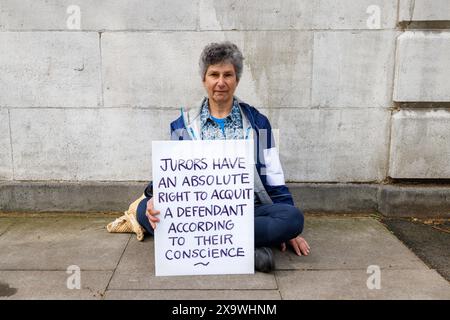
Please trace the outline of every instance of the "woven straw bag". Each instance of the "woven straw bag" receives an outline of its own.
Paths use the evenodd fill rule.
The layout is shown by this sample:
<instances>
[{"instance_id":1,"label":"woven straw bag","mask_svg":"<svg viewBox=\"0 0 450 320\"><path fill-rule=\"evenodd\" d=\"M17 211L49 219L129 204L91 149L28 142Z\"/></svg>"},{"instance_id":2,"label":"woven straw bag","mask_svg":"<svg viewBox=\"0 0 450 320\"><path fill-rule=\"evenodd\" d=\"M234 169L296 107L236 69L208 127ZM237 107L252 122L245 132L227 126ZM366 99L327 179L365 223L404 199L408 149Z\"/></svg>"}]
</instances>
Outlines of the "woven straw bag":
<instances>
[{"instance_id":1,"label":"woven straw bag","mask_svg":"<svg viewBox=\"0 0 450 320\"><path fill-rule=\"evenodd\" d=\"M144 238L144 229L140 225L137 220L136 216L137 208L141 200L145 199L145 195L142 196L129 205L128 210L124 212L124 215L116 219L112 222L108 224L106 228L108 232L113 233L135 233L138 241L142 241Z\"/></svg>"}]
</instances>

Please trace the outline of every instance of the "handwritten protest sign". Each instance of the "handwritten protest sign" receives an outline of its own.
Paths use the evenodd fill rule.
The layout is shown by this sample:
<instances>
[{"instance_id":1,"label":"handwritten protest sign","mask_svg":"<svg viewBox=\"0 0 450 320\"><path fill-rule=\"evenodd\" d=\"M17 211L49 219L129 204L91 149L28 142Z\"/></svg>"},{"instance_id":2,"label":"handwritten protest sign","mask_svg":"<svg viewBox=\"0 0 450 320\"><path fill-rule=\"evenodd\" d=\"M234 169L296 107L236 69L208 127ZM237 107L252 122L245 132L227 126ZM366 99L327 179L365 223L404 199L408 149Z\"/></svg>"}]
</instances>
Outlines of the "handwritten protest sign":
<instances>
[{"instance_id":1,"label":"handwritten protest sign","mask_svg":"<svg viewBox=\"0 0 450 320\"><path fill-rule=\"evenodd\" d=\"M152 146L152 158L154 191L153 196L155 209L160 211L160 220L155 231L155 272L157 276L216 274L237 274L254 273L254 204L253 181L254 171L253 140L215 140L213 141L153 141Z\"/></svg>"}]
</instances>

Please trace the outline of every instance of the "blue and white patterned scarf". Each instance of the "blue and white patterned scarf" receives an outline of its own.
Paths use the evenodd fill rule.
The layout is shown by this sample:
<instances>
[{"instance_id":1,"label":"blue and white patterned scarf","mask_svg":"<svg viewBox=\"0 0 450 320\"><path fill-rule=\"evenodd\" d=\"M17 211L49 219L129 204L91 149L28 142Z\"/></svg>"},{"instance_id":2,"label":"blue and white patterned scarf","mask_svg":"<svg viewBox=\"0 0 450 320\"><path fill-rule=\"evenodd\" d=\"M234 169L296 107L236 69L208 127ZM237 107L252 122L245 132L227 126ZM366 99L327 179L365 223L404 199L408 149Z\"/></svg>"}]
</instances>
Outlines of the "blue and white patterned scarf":
<instances>
[{"instance_id":1,"label":"blue and white patterned scarf","mask_svg":"<svg viewBox=\"0 0 450 320\"><path fill-rule=\"evenodd\" d=\"M201 130L201 140L222 140L243 139L244 137L242 118L239 105L236 99L233 99L233 106L231 111L229 115L225 118L224 132L220 127L211 117L209 110L209 106L208 99L205 100L201 108L200 116Z\"/></svg>"}]
</instances>

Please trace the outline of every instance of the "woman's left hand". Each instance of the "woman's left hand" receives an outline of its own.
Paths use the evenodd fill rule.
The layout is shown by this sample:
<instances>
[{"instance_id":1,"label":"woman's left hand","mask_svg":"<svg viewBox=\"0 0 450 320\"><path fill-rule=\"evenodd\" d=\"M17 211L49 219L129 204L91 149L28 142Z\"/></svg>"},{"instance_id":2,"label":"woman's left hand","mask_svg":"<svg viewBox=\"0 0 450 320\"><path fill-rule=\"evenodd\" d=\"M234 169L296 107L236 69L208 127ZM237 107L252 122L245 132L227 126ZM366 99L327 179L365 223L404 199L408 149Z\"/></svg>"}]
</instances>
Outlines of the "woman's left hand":
<instances>
[{"instance_id":1,"label":"woman's left hand","mask_svg":"<svg viewBox=\"0 0 450 320\"><path fill-rule=\"evenodd\" d=\"M303 238L299 236L296 237L296 238L289 240L289 244L291 245L295 252L298 256L304 255L308 255L310 252L310 247L306 240ZM286 243L282 243L281 246L281 251L286 251Z\"/></svg>"}]
</instances>

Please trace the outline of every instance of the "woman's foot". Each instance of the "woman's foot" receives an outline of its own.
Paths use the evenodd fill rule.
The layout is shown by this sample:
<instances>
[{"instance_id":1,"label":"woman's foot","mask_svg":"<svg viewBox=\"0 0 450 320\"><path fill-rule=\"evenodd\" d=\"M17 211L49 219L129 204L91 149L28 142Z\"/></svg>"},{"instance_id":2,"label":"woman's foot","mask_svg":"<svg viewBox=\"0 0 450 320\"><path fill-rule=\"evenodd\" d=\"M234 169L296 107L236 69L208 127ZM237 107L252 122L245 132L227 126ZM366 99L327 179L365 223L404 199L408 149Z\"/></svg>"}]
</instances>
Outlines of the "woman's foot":
<instances>
[{"instance_id":1,"label":"woman's foot","mask_svg":"<svg viewBox=\"0 0 450 320\"><path fill-rule=\"evenodd\" d=\"M255 248L255 270L258 271L267 273L270 272L275 269L275 261L273 255L273 253L271 249L267 247L257 247L259 248Z\"/></svg>"}]
</instances>

